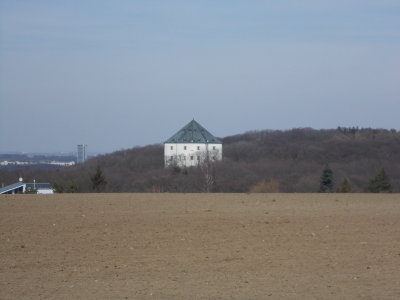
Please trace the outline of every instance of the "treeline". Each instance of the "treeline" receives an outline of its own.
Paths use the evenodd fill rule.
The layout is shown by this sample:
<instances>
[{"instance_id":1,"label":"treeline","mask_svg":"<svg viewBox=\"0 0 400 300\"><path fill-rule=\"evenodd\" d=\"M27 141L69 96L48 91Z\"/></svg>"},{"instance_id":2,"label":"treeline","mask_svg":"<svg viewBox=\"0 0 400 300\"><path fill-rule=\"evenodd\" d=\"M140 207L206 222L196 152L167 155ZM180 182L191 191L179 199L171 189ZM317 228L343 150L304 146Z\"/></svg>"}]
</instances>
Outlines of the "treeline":
<instances>
[{"instance_id":1,"label":"treeline","mask_svg":"<svg viewBox=\"0 0 400 300\"><path fill-rule=\"evenodd\" d=\"M395 130L347 128L340 128L329 130L316 130L308 128L302 128L283 131L273 130L254 131L223 138L223 161L198 167L188 168L164 168L163 145L153 145L124 150L93 158L82 164L67 168L52 170L45 170L29 167L12 171L0 171L0 182L6 184L14 183L20 175L26 182L34 180L53 183L61 192L90 192L94 191L109 192L249 192L320 192L323 173L327 165L331 171L331 187L327 192L371 192L371 182L383 168L390 184L390 192L400 192L400 133ZM95 174L102 184L96 186Z\"/></svg>"}]
</instances>

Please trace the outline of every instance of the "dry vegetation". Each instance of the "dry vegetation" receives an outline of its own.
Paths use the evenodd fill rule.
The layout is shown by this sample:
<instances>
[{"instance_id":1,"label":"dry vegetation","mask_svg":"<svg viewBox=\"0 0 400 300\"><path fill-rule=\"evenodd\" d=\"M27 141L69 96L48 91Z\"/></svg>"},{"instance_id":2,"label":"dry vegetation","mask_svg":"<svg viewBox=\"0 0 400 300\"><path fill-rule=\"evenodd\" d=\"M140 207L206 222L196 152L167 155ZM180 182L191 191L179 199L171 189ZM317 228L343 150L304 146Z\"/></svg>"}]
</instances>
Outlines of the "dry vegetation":
<instances>
[{"instance_id":1,"label":"dry vegetation","mask_svg":"<svg viewBox=\"0 0 400 300\"><path fill-rule=\"evenodd\" d=\"M400 196L394 194L155 194L65 194L48 196L32 195L0 195L0 299L396 299L400 299Z\"/></svg>"},{"instance_id":2,"label":"dry vegetation","mask_svg":"<svg viewBox=\"0 0 400 300\"><path fill-rule=\"evenodd\" d=\"M317 192L319 188L319 180L324 166L329 163L334 175L334 191L341 185L344 179L348 178L353 192L365 192L369 182L381 168L385 169L391 181L393 192L400 192L400 133L395 130L344 128L334 130L316 130L305 128L283 131L257 131L224 138L224 160L214 166L212 173L214 177L213 186L205 186L204 172L198 168L191 168L186 170L164 169L162 144L124 150L92 159L84 164L69 168L54 170L46 170L35 168L25 168L12 171L0 170L0 183L9 184L13 183L21 176L28 181L57 183L64 187L64 191L92 192L90 178L96 171L97 166L101 167L108 184L103 187L102 192L204 192L210 190L214 192L247 192L251 191L268 192Z\"/></svg>"}]
</instances>

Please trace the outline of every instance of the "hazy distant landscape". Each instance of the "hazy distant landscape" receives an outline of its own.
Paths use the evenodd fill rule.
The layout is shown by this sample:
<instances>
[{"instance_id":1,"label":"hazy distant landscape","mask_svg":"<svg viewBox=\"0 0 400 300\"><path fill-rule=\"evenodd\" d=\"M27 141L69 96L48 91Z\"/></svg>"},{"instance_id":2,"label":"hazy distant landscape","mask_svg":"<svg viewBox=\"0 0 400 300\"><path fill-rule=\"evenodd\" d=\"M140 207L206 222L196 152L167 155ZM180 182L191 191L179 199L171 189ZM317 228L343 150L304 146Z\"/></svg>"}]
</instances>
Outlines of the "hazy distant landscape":
<instances>
[{"instance_id":1,"label":"hazy distant landscape","mask_svg":"<svg viewBox=\"0 0 400 300\"><path fill-rule=\"evenodd\" d=\"M158 144L123 150L91 158L87 162L66 168L59 168L48 170L32 166L19 168L15 170L7 170L0 168L0 182L6 184L14 183L21 176L27 181L49 182L62 188L62 192L93 192L91 178L99 166L107 183L99 187L101 192L203 192L207 191L218 192L317 192L319 188L321 173L327 163L333 172L333 192L340 187L346 177L350 181L352 192L365 192L370 181L380 169L384 168L389 177L393 192L400 192L400 170L398 166L400 162L400 132L395 130L375 129L359 129L354 127L328 130L316 130L308 128L302 128L283 131L272 130L254 131L223 138L223 161L214 163L210 170L215 180L209 187L204 179L204 167L184 168L164 168L163 146Z\"/></svg>"},{"instance_id":2,"label":"hazy distant landscape","mask_svg":"<svg viewBox=\"0 0 400 300\"><path fill-rule=\"evenodd\" d=\"M29 153L24 154L20 153L10 153L12 154L4 153L0 153L0 170L11 170L18 169L22 167L32 166L36 168L55 168L73 166L76 162L76 156L72 153L47 154Z\"/></svg>"}]
</instances>

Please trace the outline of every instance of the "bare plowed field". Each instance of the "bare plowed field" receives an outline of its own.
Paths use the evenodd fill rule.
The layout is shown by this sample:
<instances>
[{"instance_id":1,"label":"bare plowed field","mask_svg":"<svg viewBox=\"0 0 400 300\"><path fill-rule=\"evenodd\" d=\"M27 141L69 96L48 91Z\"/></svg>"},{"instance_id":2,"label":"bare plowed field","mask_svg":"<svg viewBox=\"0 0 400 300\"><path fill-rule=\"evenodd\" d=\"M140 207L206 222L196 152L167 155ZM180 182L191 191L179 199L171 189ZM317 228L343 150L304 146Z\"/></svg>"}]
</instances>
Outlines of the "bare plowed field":
<instances>
[{"instance_id":1,"label":"bare plowed field","mask_svg":"<svg viewBox=\"0 0 400 300\"><path fill-rule=\"evenodd\" d=\"M0 299L400 299L400 195L357 194L102 194L72 194L68 195L0 195Z\"/></svg>"}]
</instances>

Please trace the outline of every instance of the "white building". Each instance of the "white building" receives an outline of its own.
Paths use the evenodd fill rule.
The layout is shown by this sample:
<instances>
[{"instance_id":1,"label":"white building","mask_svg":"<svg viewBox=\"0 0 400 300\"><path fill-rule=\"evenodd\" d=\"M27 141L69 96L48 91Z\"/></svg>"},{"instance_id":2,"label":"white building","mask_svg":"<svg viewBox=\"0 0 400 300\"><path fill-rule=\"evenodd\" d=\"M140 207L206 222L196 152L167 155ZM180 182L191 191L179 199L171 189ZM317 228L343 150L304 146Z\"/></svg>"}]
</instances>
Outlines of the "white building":
<instances>
[{"instance_id":1,"label":"white building","mask_svg":"<svg viewBox=\"0 0 400 300\"><path fill-rule=\"evenodd\" d=\"M34 179L34 183L26 183L25 193L26 192L31 192L33 191L37 193L38 194L54 194L54 190L50 183L36 183Z\"/></svg>"},{"instance_id":2,"label":"white building","mask_svg":"<svg viewBox=\"0 0 400 300\"><path fill-rule=\"evenodd\" d=\"M175 166L186 167L196 166L207 160L213 161L222 160L222 142L214 136L193 119L191 122L190 122L175 134L164 143L164 149L165 167L177 165Z\"/></svg>"},{"instance_id":3,"label":"white building","mask_svg":"<svg viewBox=\"0 0 400 300\"><path fill-rule=\"evenodd\" d=\"M86 161L87 159L87 145L83 144L79 144L78 146L77 144L77 163L82 163Z\"/></svg>"},{"instance_id":4,"label":"white building","mask_svg":"<svg viewBox=\"0 0 400 300\"><path fill-rule=\"evenodd\" d=\"M54 191L50 183L37 183L36 184L35 179L33 183L24 183L22 177L21 179L20 177L19 182L0 188L0 194L20 194L24 193L35 192L38 194L52 194L55 192Z\"/></svg>"}]
</instances>

